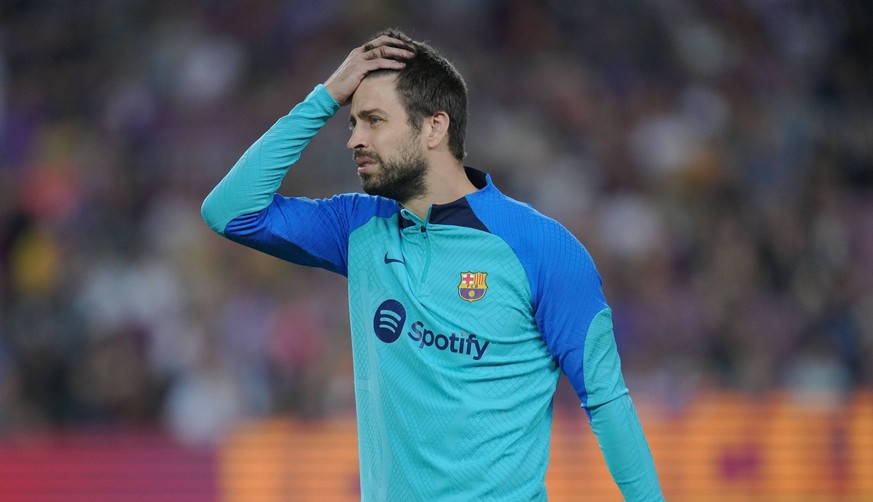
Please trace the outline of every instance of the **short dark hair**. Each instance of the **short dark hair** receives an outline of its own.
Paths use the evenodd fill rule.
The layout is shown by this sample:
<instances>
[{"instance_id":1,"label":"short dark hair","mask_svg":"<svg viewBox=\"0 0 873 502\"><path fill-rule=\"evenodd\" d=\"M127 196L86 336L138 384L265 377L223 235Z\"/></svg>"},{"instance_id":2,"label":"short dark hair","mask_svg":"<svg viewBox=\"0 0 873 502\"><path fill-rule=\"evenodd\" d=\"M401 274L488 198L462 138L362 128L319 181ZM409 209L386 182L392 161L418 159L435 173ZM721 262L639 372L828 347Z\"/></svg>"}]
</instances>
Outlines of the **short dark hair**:
<instances>
[{"instance_id":1,"label":"short dark hair","mask_svg":"<svg viewBox=\"0 0 873 502\"><path fill-rule=\"evenodd\" d=\"M416 54L406 61L406 66L400 70L377 70L370 75L389 74L397 74L395 85L408 117L410 125L416 130L420 130L424 118L441 111L445 112L449 117L448 144L451 154L460 162L466 155L464 143L467 117L467 87L461 75L452 64L427 43L415 41L397 28L390 28L377 33L373 39L386 35L403 41Z\"/></svg>"}]
</instances>

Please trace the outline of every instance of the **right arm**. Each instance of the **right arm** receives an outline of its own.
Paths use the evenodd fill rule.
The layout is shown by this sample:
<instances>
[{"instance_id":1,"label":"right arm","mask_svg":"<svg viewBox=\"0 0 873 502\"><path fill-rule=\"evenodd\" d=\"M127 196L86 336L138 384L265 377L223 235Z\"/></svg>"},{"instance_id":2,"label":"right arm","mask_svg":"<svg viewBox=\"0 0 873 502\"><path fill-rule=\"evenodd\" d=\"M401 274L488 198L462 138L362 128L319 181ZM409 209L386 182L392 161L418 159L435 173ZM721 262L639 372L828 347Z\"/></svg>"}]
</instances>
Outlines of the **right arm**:
<instances>
[{"instance_id":1,"label":"right arm","mask_svg":"<svg viewBox=\"0 0 873 502\"><path fill-rule=\"evenodd\" d=\"M347 219L350 196L340 196L329 199L285 198L275 193L292 165L298 161L304 149L329 118L339 109L339 105L322 85L318 86L287 115L281 118L245 152L233 167L204 200L201 210L204 219L215 232L231 240L293 263L309 266L315 266L343 274L345 270L348 229Z\"/></svg>"},{"instance_id":2,"label":"right arm","mask_svg":"<svg viewBox=\"0 0 873 502\"><path fill-rule=\"evenodd\" d=\"M228 223L237 217L259 211L268 206L291 165L295 163L311 139L338 109L349 101L362 80L369 72L380 69L400 69L405 66L404 59L414 55L402 41L386 36L382 36L352 51L347 58L323 85L318 85L313 92L287 115L281 119L263 136L248 149L227 175L213 190L206 199L202 207L202 215L211 228L218 233L224 235Z\"/></svg>"},{"instance_id":3,"label":"right arm","mask_svg":"<svg viewBox=\"0 0 873 502\"><path fill-rule=\"evenodd\" d=\"M354 204L354 197L341 196L326 200L281 197L275 193L289 169L300 157L303 150L326 122L344 104L348 102L363 78L371 71L378 69L398 69L404 66L402 59L412 55L400 41L384 36L352 51L343 63L323 85L318 85L307 98L274 125L246 151L229 172L204 200L201 210L204 219L214 231L230 239L286 260L305 265L318 266L344 274L345 243L348 226L342 210Z\"/></svg>"},{"instance_id":4,"label":"right arm","mask_svg":"<svg viewBox=\"0 0 873 502\"><path fill-rule=\"evenodd\" d=\"M217 233L225 235L228 224L240 216L256 213L266 208L272 202L275 193L289 169L300 157L303 150L328 119L334 115L340 106L322 86L318 85L305 100L293 108L290 113L280 119L244 153L228 173L210 193L204 201L201 211L206 223Z\"/></svg>"}]
</instances>

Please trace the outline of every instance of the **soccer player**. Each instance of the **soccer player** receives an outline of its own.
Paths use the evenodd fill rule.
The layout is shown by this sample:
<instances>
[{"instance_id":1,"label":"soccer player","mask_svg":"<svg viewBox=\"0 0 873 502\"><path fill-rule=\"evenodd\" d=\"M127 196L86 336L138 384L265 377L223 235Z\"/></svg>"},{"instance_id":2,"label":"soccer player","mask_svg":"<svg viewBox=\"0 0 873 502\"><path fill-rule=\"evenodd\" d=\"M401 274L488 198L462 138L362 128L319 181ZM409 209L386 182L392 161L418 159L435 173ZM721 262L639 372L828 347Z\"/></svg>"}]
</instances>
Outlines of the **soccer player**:
<instances>
[{"instance_id":1,"label":"soccer player","mask_svg":"<svg viewBox=\"0 0 873 502\"><path fill-rule=\"evenodd\" d=\"M545 499L553 398L560 370L566 374L577 392L614 479L627 501L662 500L653 459L621 373L609 308L602 293L600 277L587 251L562 225L501 193L486 173L463 165L467 99L466 85L456 69L429 45L412 40L398 30L389 30L351 53L338 69L251 146L203 202L202 214L212 229L227 238L297 264L320 267L348 277L362 500L475 500L522 501ZM275 193L290 167L324 124L348 103L351 134L348 144L365 194L341 194L328 199L286 198Z\"/></svg>"}]
</instances>

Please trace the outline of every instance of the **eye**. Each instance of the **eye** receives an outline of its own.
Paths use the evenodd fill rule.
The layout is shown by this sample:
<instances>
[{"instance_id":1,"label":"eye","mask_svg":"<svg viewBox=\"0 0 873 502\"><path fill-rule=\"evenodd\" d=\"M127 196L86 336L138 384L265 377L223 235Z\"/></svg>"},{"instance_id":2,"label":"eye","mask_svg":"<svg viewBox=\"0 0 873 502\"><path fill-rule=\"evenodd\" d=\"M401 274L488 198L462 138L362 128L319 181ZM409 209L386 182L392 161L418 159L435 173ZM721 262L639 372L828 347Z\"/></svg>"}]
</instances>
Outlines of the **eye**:
<instances>
[{"instance_id":1,"label":"eye","mask_svg":"<svg viewBox=\"0 0 873 502\"><path fill-rule=\"evenodd\" d=\"M369 125L373 126L377 125L383 121L380 117L372 116L371 115L368 119Z\"/></svg>"}]
</instances>

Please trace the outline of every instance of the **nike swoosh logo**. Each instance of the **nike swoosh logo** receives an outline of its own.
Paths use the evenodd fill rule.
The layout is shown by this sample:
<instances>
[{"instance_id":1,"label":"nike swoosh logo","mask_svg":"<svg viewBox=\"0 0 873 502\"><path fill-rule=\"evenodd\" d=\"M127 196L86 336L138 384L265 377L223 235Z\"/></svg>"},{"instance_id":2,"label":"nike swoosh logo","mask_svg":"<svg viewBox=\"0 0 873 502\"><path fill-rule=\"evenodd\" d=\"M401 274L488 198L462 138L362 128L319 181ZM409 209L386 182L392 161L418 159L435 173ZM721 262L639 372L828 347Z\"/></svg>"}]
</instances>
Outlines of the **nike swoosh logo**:
<instances>
[{"instance_id":1,"label":"nike swoosh logo","mask_svg":"<svg viewBox=\"0 0 873 502\"><path fill-rule=\"evenodd\" d=\"M388 254L387 251L384 257L384 263L387 264L394 263L398 263L405 264L405 261L402 259L398 259L390 258L389 259Z\"/></svg>"}]
</instances>

